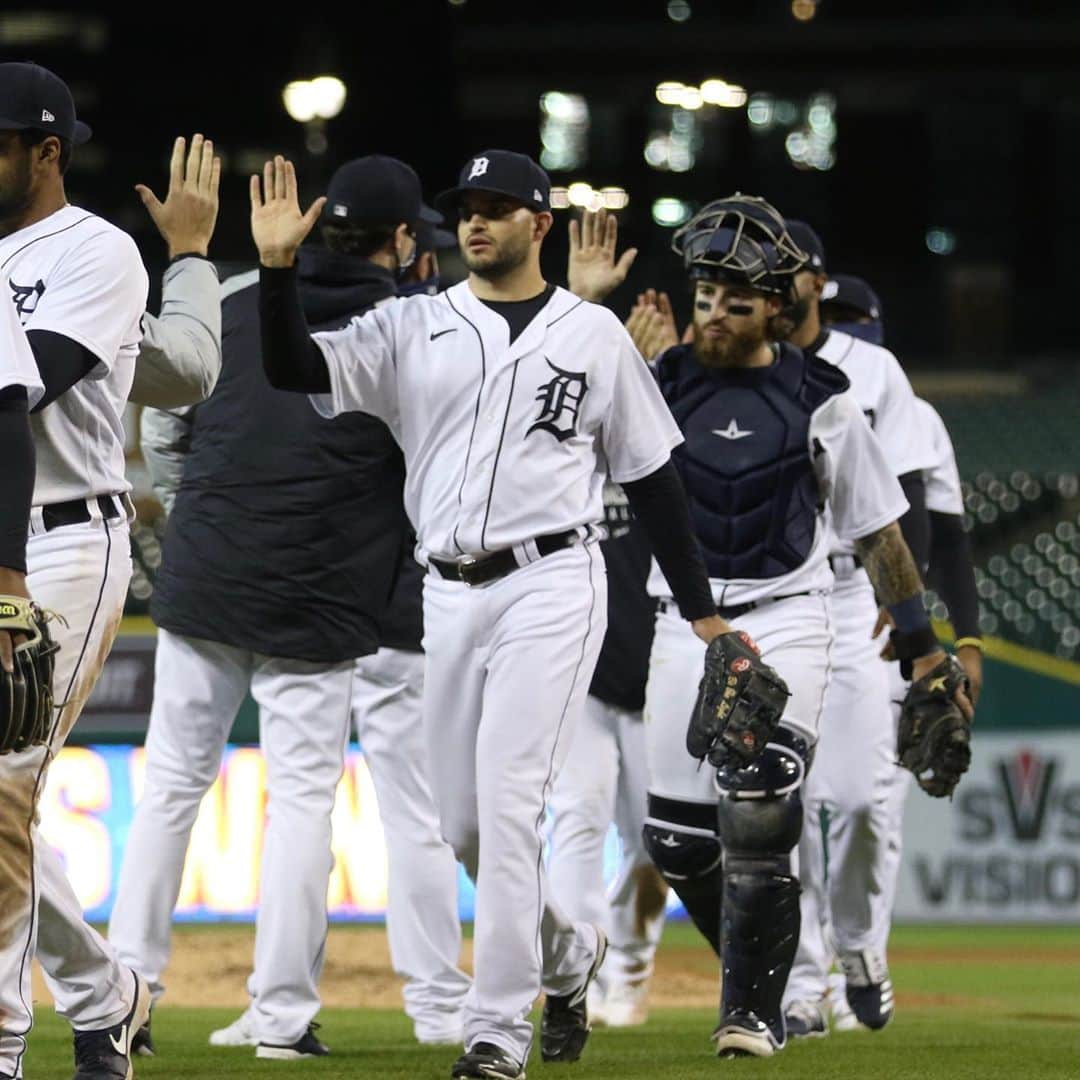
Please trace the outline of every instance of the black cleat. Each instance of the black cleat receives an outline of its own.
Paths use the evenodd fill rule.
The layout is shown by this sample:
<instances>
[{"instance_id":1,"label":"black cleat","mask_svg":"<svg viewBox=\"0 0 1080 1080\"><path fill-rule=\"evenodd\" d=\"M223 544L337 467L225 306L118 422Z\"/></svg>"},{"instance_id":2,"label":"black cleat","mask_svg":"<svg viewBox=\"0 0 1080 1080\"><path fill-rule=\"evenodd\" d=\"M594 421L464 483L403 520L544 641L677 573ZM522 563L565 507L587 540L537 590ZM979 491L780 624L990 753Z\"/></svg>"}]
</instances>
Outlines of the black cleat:
<instances>
[{"instance_id":1,"label":"black cleat","mask_svg":"<svg viewBox=\"0 0 1080 1080\"><path fill-rule=\"evenodd\" d=\"M322 1056L327 1056L330 1052L328 1047L315 1037L314 1032L320 1025L312 1022L299 1039L290 1044L275 1044L259 1042L256 1047L255 1058L270 1060L292 1060Z\"/></svg>"},{"instance_id":2,"label":"black cleat","mask_svg":"<svg viewBox=\"0 0 1080 1080\"><path fill-rule=\"evenodd\" d=\"M573 1062L579 1060L591 1029L588 1021L587 998L588 989L603 962L607 948L606 934L598 927L594 927L598 939L596 955L583 983L571 995L559 996L550 995L546 997L541 1020L541 1057L546 1062Z\"/></svg>"},{"instance_id":3,"label":"black cleat","mask_svg":"<svg viewBox=\"0 0 1080 1080\"><path fill-rule=\"evenodd\" d=\"M847 1001L857 1020L871 1030L879 1030L888 1024L892 1017L894 1009L894 992L885 960L869 950L858 952L840 954L840 965L845 977Z\"/></svg>"},{"instance_id":4,"label":"black cleat","mask_svg":"<svg viewBox=\"0 0 1080 1080\"><path fill-rule=\"evenodd\" d=\"M151 1035L151 1017L136 1031L131 1043L131 1053L138 1056L153 1057L156 1053L156 1048Z\"/></svg>"},{"instance_id":5,"label":"black cleat","mask_svg":"<svg viewBox=\"0 0 1080 1080\"><path fill-rule=\"evenodd\" d=\"M770 1028L753 1013L739 1011L722 1017L711 1037L718 1057L727 1058L755 1056L756 1057L769 1057L782 1048L783 1044L778 1043Z\"/></svg>"},{"instance_id":6,"label":"black cleat","mask_svg":"<svg viewBox=\"0 0 1080 1080\"><path fill-rule=\"evenodd\" d=\"M802 1000L791 1003L785 1013L785 1025L787 1036L793 1038L823 1037L828 1035L829 1031L824 1014L820 1006L814 1002Z\"/></svg>"},{"instance_id":7,"label":"black cleat","mask_svg":"<svg viewBox=\"0 0 1080 1080\"><path fill-rule=\"evenodd\" d=\"M76 1070L73 1080L131 1080L133 1074L131 1059L136 1033L148 1021L152 1001L149 986L140 976L132 972L135 983L134 1000L130 1011L121 1023L111 1028L74 1033L74 1055Z\"/></svg>"},{"instance_id":8,"label":"black cleat","mask_svg":"<svg viewBox=\"0 0 1080 1080\"><path fill-rule=\"evenodd\" d=\"M451 1073L452 1080L463 1078L483 1078L483 1080L525 1080L526 1073L523 1064L519 1064L506 1052L496 1045L485 1042L476 1042L473 1047L459 1058L452 1068Z\"/></svg>"}]
</instances>

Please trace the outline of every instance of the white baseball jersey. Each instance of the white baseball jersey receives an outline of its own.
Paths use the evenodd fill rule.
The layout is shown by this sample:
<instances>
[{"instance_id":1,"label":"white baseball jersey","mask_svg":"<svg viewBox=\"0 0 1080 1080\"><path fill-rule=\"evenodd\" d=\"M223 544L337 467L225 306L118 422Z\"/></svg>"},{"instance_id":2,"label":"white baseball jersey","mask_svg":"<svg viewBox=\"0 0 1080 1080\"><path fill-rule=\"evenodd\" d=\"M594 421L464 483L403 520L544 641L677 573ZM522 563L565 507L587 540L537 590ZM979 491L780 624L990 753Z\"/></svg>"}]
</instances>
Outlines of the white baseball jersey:
<instances>
[{"instance_id":1,"label":"white baseball jersey","mask_svg":"<svg viewBox=\"0 0 1080 1080\"><path fill-rule=\"evenodd\" d=\"M838 331L830 331L824 345L815 354L841 369L850 381L850 391L867 418L884 451L892 473L896 477L931 467L936 459L923 434L923 424L917 412L914 391L894 354L882 347ZM855 548L841 536L834 541L831 552L850 555Z\"/></svg>"},{"instance_id":2,"label":"white baseball jersey","mask_svg":"<svg viewBox=\"0 0 1080 1080\"><path fill-rule=\"evenodd\" d=\"M129 490L125 470L122 412L130 389L141 335L140 320L145 308L149 281L135 244L127 234L89 211L68 205L43 220L0 239L0 270L8 279L10 298L25 330L46 330L68 337L88 349L100 361L90 373L31 419L37 454L37 477L33 504L40 505Z\"/></svg>"},{"instance_id":3,"label":"white baseball jersey","mask_svg":"<svg viewBox=\"0 0 1080 1080\"><path fill-rule=\"evenodd\" d=\"M33 354L13 307L0 303L0 390L19 385L26 389L28 404L31 409L42 396L44 389ZM0 290L8 288L6 278L1 278Z\"/></svg>"},{"instance_id":4,"label":"white baseball jersey","mask_svg":"<svg viewBox=\"0 0 1080 1080\"><path fill-rule=\"evenodd\" d=\"M854 539L873 533L901 517L909 505L884 450L851 392L847 391L828 398L810 417L807 440L825 512L818 515L813 542L805 561L793 571L777 577L756 579L710 579L715 600L719 606L732 606L773 597L828 590L834 581L827 557L837 541L853 546ZM666 599L671 597L670 589L654 559L648 586L650 594Z\"/></svg>"},{"instance_id":5,"label":"white baseball jersey","mask_svg":"<svg viewBox=\"0 0 1080 1080\"><path fill-rule=\"evenodd\" d=\"M522 564L537 558L532 538L604 520L602 492L606 473L618 482L636 481L663 466L682 437L654 380L623 327L612 313L557 287L542 310L511 345L506 320L475 297L465 281L437 296L411 296L368 312L342 330L313 335L326 359L333 392L311 398L319 412L328 418L350 410L367 412L385 421L404 451L407 468L405 503L423 552L446 560L517 547Z\"/></svg>"},{"instance_id":6,"label":"white baseball jersey","mask_svg":"<svg viewBox=\"0 0 1080 1080\"><path fill-rule=\"evenodd\" d=\"M934 407L924 399L916 399L917 410L922 422L921 431L932 452L933 464L923 469L926 504L928 511L962 516L964 509L961 483L952 442L944 422Z\"/></svg>"}]
</instances>

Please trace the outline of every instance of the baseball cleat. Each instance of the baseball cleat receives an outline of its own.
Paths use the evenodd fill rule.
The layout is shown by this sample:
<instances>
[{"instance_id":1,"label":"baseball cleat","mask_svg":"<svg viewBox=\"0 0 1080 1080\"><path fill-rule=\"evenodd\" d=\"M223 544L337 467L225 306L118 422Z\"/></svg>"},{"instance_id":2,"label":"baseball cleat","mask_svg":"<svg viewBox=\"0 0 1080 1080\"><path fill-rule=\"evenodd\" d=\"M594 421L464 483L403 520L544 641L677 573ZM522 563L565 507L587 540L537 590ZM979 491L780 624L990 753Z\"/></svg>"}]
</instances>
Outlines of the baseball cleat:
<instances>
[{"instance_id":1,"label":"baseball cleat","mask_svg":"<svg viewBox=\"0 0 1080 1080\"><path fill-rule=\"evenodd\" d=\"M484 1080L525 1080L526 1073L523 1065L518 1063L505 1051L493 1044L485 1042L478 1042L456 1061L451 1071L452 1080L463 1078L484 1078Z\"/></svg>"},{"instance_id":2,"label":"baseball cleat","mask_svg":"<svg viewBox=\"0 0 1080 1080\"><path fill-rule=\"evenodd\" d=\"M711 1036L717 1056L723 1058L746 1057L744 1056L770 1057L784 1045L778 1042L767 1024L760 1020L751 1012L731 1013L722 1018Z\"/></svg>"},{"instance_id":3,"label":"baseball cleat","mask_svg":"<svg viewBox=\"0 0 1080 1080\"><path fill-rule=\"evenodd\" d=\"M152 1014L147 1020L136 1032L132 1039L131 1048L132 1053L138 1056L153 1057L156 1053L156 1048L151 1035Z\"/></svg>"},{"instance_id":4,"label":"baseball cleat","mask_svg":"<svg viewBox=\"0 0 1080 1080\"><path fill-rule=\"evenodd\" d=\"M326 1056L330 1053L329 1048L315 1037L314 1032L320 1025L313 1022L299 1039L289 1044L279 1044L259 1042L256 1047L255 1058L267 1060L294 1060L313 1057Z\"/></svg>"},{"instance_id":5,"label":"baseball cleat","mask_svg":"<svg viewBox=\"0 0 1080 1080\"><path fill-rule=\"evenodd\" d=\"M792 1038L823 1037L830 1033L821 1007L816 1003L809 1001L796 1001L789 1006L785 1012L785 1026L787 1035Z\"/></svg>"},{"instance_id":6,"label":"baseball cleat","mask_svg":"<svg viewBox=\"0 0 1080 1080\"><path fill-rule=\"evenodd\" d=\"M544 1004L541 1021L541 1056L545 1062L572 1062L579 1059L591 1029L589 1024L587 1002L588 989L603 962L607 948L606 934L597 926L593 926L597 936L596 954L582 985L570 995L548 995Z\"/></svg>"},{"instance_id":7,"label":"baseball cleat","mask_svg":"<svg viewBox=\"0 0 1080 1080\"><path fill-rule=\"evenodd\" d=\"M132 1006L124 1020L111 1028L74 1032L74 1054L76 1069L73 1080L131 1080L133 1073L131 1061L132 1046L136 1032L148 1021L152 1001L149 984L132 970L135 988Z\"/></svg>"},{"instance_id":8,"label":"baseball cleat","mask_svg":"<svg viewBox=\"0 0 1080 1080\"><path fill-rule=\"evenodd\" d=\"M639 1026L644 1024L648 1017L649 975L641 978L621 981L609 984L598 1013L594 1015L591 1003L589 1009L589 1015L593 1022L615 1028Z\"/></svg>"},{"instance_id":9,"label":"baseball cleat","mask_svg":"<svg viewBox=\"0 0 1080 1080\"><path fill-rule=\"evenodd\" d=\"M208 1041L211 1046L222 1047L256 1046L258 1042L255 1032L250 1010L246 1010L237 1020L223 1028L213 1031L210 1035Z\"/></svg>"},{"instance_id":10,"label":"baseball cleat","mask_svg":"<svg viewBox=\"0 0 1080 1080\"><path fill-rule=\"evenodd\" d=\"M857 1021L872 1030L880 1030L892 1019L894 1007L893 988L885 960L870 950L842 953L838 959L846 980L846 999Z\"/></svg>"},{"instance_id":11,"label":"baseball cleat","mask_svg":"<svg viewBox=\"0 0 1080 1080\"><path fill-rule=\"evenodd\" d=\"M861 1029L865 1027L857 1020L846 999L846 984L842 973L837 972L830 975L829 980L829 988L825 999L829 1020L830 1030L837 1032L845 1032Z\"/></svg>"}]
</instances>

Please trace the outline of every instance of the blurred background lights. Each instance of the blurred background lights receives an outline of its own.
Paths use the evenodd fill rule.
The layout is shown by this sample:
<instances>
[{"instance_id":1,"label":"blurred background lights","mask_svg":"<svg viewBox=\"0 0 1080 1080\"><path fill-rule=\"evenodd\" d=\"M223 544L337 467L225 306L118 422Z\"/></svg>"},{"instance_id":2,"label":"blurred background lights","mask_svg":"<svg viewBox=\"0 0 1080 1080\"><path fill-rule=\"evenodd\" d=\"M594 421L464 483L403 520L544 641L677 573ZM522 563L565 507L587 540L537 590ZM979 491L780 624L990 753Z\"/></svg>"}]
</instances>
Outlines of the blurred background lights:
<instances>
[{"instance_id":1,"label":"blurred background lights","mask_svg":"<svg viewBox=\"0 0 1080 1080\"><path fill-rule=\"evenodd\" d=\"M683 23L689 20L692 14L692 10L690 4L685 0L669 0L666 10L669 18L676 23Z\"/></svg>"},{"instance_id":2,"label":"blurred background lights","mask_svg":"<svg viewBox=\"0 0 1080 1080\"><path fill-rule=\"evenodd\" d=\"M949 229L938 226L932 226L926 231L925 242L928 250L935 255L949 255L956 249L956 235Z\"/></svg>"},{"instance_id":3,"label":"blurred background lights","mask_svg":"<svg viewBox=\"0 0 1080 1080\"><path fill-rule=\"evenodd\" d=\"M807 22L813 19L816 14L816 0L792 0L791 8L793 16L799 21Z\"/></svg>"},{"instance_id":4,"label":"blurred background lights","mask_svg":"<svg viewBox=\"0 0 1080 1080\"><path fill-rule=\"evenodd\" d=\"M790 130L785 139L785 149L791 163L797 168L807 170L827 171L835 165L835 144L837 131L835 119L836 102L832 94L818 93L810 97L806 104L803 124ZM780 120L779 101L773 111L773 119ZM760 131L772 125L771 121L768 125L758 125ZM754 121L748 109L748 116L752 125ZM798 113L792 104L792 110L797 118Z\"/></svg>"},{"instance_id":5,"label":"blurred background lights","mask_svg":"<svg viewBox=\"0 0 1080 1080\"><path fill-rule=\"evenodd\" d=\"M545 168L553 170L565 170L578 168L586 164L590 115L587 102L583 95L549 90L540 96L541 117L540 134L542 146L540 161Z\"/></svg>"},{"instance_id":6,"label":"blurred background lights","mask_svg":"<svg viewBox=\"0 0 1080 1080\"><path fill-rule=\"evenodd\" d=\"M775 124L775 101L771 94L763 93L755 93L750 99L747 108L748 120L752 127L767 131Z\"/></svg>"},{"instance_id":7,"label":"blurred background lights","mask_svg":"<svg viewBox=\"0 0 1080 1080\"><path fill-rule=\"evenodd\" d=\"M661 104L696 111L706 104L726 108L740 108L747 103L747 92L743 87L717 78L711 78L704 81L699 87L672 80L663 81L656 86L655 91L656 100Z\"/></svg>"},{"instance_id":8,"label":"blurred background lights","mask_svg":"<svg viewBox=\"0 0 1080 1080\"><path fill-rule=\"evenodd\" d=\"M691 217L691 206L683 200L671 197L663 197L654 201L651 209L653 222L664 227L674 228L686 222Z\"/></svg>"},{"instance_id":9,"label":"blurred background lights","mask_svg":"<svg viewBox=\"0 0 1080 1080\"><path fill-rule=\"evenodd\" d=\"M282 95L285 108L292 119L304 123L317 119L331 119L340 113L344 105L347 94L345 85L339 78L331 76L320 76L310 80L296 80L286 85Z\"/></svg>"},{"instance_id":10,"label":"blurred background lights","mask_svg":"<svg viewBox=\"0 0 1080 1080\"><path fill-rule=\"evenodd\" d=\"M579 208L592 211L603 209L610 210L622 210L629 204L629 196L624 188L617 186L606 186L595 190L589 183L578 181L566 187L552 187L550 197L552 209Z\"/></svg>"}]
</instances>

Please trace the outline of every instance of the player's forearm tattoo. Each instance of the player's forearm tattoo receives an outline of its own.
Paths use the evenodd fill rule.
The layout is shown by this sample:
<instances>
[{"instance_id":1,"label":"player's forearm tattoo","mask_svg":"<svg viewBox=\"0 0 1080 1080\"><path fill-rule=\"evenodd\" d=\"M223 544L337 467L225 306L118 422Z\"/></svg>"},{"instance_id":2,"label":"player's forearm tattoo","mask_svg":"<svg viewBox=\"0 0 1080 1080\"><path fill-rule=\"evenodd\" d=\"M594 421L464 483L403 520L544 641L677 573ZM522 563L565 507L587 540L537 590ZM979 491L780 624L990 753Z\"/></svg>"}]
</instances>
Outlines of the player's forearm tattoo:
<instances>
[{"instance_id":1,"label":"player's forearm tattoo","mask_svg":"<svg viewBox=\"0 0 1080 1080\"><path fill-rule=\"evenodd\" d=\"M897 524L893 523L888 526L855 542L856 551L862 562L874 587L879 604L887 606L915 597L923 592L923 584L910 551Z\"/></svg>"}]
</instances>

